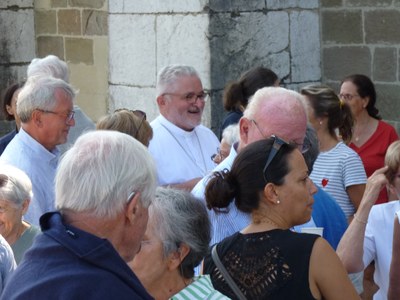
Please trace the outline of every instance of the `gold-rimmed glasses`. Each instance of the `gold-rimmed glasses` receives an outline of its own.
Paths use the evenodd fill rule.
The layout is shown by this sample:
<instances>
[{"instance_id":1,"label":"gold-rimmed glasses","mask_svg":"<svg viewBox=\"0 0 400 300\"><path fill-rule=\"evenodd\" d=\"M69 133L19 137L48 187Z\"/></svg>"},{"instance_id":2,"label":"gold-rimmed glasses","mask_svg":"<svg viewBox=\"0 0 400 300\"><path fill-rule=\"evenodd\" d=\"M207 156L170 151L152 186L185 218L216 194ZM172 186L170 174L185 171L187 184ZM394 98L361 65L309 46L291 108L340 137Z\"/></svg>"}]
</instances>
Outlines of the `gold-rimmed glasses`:
<instances>
[{"instance_id":1,"label":"gold-rimmed glasses","mask_svg":"<svg viewBox=\"0 0 400 300\"><path fill-rule=\"evenodd\" d=\"M74 119L75 111L71 111L66 113L57 112L48 110L38 109L37 110L42 112L45 113L54 114L65 118L65 122L68 123L73 119Z\"/></svg>"},{"instance_id":2,"label":"gold-rimmed glasses","mask_svg":"<svg viewBox=\"0 0 400 300\"><path fill-rule=\"evenodd\" d=\"M208 93L207 93L204 91L200 92L202 93L197 94L193 92L187 93L188 94L170 93L164 93L161 95L168 95L178 97L182 100L185 100L187 103L194 104L199 100L205 102L207 101L208 97Z\"/></svg>"}]
</instances>

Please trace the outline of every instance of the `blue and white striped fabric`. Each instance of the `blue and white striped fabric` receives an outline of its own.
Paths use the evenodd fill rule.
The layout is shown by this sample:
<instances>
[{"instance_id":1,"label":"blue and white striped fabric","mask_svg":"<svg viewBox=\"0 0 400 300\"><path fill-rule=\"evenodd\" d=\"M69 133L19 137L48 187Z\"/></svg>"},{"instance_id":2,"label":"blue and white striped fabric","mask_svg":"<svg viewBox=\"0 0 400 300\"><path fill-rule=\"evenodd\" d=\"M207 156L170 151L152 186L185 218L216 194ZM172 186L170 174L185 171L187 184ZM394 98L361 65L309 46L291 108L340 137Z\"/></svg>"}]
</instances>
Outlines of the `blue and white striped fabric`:
<instances>
[{"instance_id":1,"label":"blue and white striped fabric","mask_svg":"<svg viewBox=\"0 0 400 300\"><path fill-rule=\"evenodd\" d=\"M194 282L189 285L171 298L171 300L198 300L202 299L213 300L226 300L230 298L222 294L218 291L213 288L209 275L202 275L194 278Z\"/></svg>"},{"instance_id":2,"label":"blue and white striped fabric","mask_svg":"<svg viewBox=\"0 0 400 300\"><path fill-rule=\"evenodd\" d=\"M310 176L314 183L333 197L342 209L347 218L351 216L355 213L355 208L350 199L346 191L346 188L353 185L365 184L367 179L363 164L358 154L342 142L340 142L333 148L326 152L321 152L314 164L312 172Z\"/></svg>"}]
</instances>

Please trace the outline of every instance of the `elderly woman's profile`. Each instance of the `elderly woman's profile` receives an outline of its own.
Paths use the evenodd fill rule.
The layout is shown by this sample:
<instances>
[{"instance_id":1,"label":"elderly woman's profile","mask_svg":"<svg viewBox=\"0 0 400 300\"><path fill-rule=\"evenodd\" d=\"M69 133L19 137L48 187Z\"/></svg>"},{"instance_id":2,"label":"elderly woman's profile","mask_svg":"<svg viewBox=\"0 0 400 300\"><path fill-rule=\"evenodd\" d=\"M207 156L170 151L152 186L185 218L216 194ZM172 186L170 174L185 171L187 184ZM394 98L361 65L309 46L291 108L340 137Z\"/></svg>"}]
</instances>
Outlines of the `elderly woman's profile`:
<instances>
[{"instance_id":1,"label":"elderly woman's profile","mask_svg":"<svg viewBox=\"0 0 400 300\"><path fill-rule=\"evenodd\" d=\"M156 197L149 208L149 220L141 248L130 265L148 292L157 300L168 299L229 299L214 289L208 275L194 276L194 268L199 265L208 250L210 239L210 224L206 209L203 203L195 198L189 192L159 187L156 192Z\"/></svg>"}]
</instances>

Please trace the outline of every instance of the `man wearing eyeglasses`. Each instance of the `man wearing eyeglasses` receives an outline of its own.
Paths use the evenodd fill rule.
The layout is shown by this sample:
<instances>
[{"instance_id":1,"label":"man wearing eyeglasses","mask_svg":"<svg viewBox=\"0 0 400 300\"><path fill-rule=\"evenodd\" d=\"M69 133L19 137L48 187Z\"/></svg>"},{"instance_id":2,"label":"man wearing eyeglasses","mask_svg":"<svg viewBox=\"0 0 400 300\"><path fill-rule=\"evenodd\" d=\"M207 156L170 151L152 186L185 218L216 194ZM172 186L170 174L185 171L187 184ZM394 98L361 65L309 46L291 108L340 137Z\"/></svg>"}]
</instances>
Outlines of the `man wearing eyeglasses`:
<instances>
[{"instance_id":1,"label":"man wearing eyeglasses","mask_svg":"<svg viewBox=\"0 0 400 300\"><path fill-rule=\"evenodd\" d=\"M240 138L238 143L234 144L231 149L229 156L212 171L230 170L233 162L238 152L251 143L270 137L274 135L298 145L299 150L303 152L308 151L309 145L304 144L304 140L307 124L307 119L305 101L299 93L278 87L268 87L258 90L250 101L239 123ZM209 214L212 225L212 237L211 244L219 242L224 238L246 227L251 221L250 215L246 213L239 211L233 201L230 206L224 212L218 213L211 210ZM207 182L210 177L206 176L192 189L192 194L200 199L205 199L204 193Z\"/></svg>"},{"instance_id":2,"label":"man wearing eyeglasses","mask_svg":"<svg viewBox=\"0 0 400 300\"><path fill-rule=\"evenodd\" d=\"M193 67L181 65L172 65L163 68L158 74L157 85L157 102L160 114L151 124L153 131L153 138L150 142L149 150L156 161L159 185L167 185L182 189L191 190L195 184L211 170L215 167L215 163L209 158L215 153L215 149L219 146L219 141L211 130L200 124L203 112L208 96L204 90L198 74Z\"/></svg>"},{"instance_id":3,"label":"man wearing eyeglasses","mask_svg":"<svg viewBox=\"0 0 400 300\"><path fill-rule=\"evenodd\" d=\"M43 213L54 210L54 179L59 157L57 146L66 142L70 128L75 126L73 106L73 100L75 96L75 91L69 84L62 80L51 77L40 76L29 78L19 94L17 102L17 113L21 120L21 128L19 132L6 148L0 158L0 164L10 164L24 171L32 181L33 198L24 219L33 225L39 225L39 218Z\"/></svg>"}]
</instances>

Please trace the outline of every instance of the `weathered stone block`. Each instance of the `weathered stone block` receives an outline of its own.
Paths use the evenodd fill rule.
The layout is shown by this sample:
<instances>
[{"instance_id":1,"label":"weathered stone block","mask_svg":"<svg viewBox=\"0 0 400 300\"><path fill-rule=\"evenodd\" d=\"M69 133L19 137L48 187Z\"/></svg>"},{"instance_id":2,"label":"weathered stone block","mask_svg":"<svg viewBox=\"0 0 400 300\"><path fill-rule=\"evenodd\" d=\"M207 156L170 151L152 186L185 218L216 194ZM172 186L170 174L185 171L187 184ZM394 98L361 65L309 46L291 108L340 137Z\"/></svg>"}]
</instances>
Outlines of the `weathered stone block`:
<instances>
[{"instance_id":1,"label":"weathered stone block","mask_svg":"<svg viewBox=\"0 0 400 300\"><path fill-rule=\"evenodd\" d=\"M371 53L369 48L364 46L358 47L335 47L327 48L323 49L323 54L322 64L324 69L323 72L323 82L330 80L334 80L339 81L349 74L360 73L371 77Z\"/></svg>"},{"instance_id":2,"label":"weathered stone block","mask_svg":"<svg viewBox=\"0 0 400 300\"><path fill-rule=\"evenodd\" d=\"M331 44L344 44L363 43L362 14L361 10L353 11L339 10L341 11L324 11L321 13L322 23L322 38L324 43Z\"/></svg>"},{"instance_id":3,"label":"weathered stone block","mask_svg":"<svg viewBox=\"0 0 400 300\"><path fill-rule=\"evenodd\" d=\"M148 15L138 16L140 15L109 15L109 27L110 79L111 83L116 84L126 84L136 86L155 86L157 69L156 71L156 38L155 29L156 17ZM159 51L166 51L166 49L160 48ZM172 45L168 45L170 48Z\"/></svg>"},{"instance_id":4,"label":"weathered stone block","mask_svg":"<svg viewBox=\"0 0 400 300\"><path fill-rule=\"evenodd\" d=\"M81 35L81 17L80 12L79 10L71 9L67 9L65 10L59 10L58 13L58 31L60 34L73 35Z\"/></svg>"},{"instance_id":5,"label":"weathered stone block","mask_svg":"<svg viewBox=\"0 0 400 300\"><path fill-rule=\"evenodd\" d=\"M399 98L400 92L400 86L397 84L384 84L376 83L377 97L377 106L383 119L400 121L399 110L400 112L400 102Z\"/></svg>"},{"instance_id":6,"label":"weathered stone block","mask_svg":"<svg viewBox=\"0 0 400 300\"><path fill-rule=\"evenodd\" d=\"M51 4L51 0L34 0L33 3L34 1L34 6L35 10L38 9L45 9L47 10L52 8Z\"/></svg>"},{"instance_id":7,"label":"weathered stone block","mask_svg":"<svg viewBox=\"0 0 400 300\"><path fill-rule=\"evenodd\" d=\"M211 71L210 75L213 89L221 89L225 86L226 82L237 79L244 72L252 67L262 65L271 69L281 76L289 72L288 68L290 65L289 57L287 50L289 43L289 17L286 12L276 11L265 14L261 12L255 13L243 13L233 19L230 14L216 14L211 16L208 37L211 53Z\"/></svg>"},{"instance_id":8,"label":"weathered stone block","mask_svg":"<svg viewBox=\"0 0 400 300\"><path fill-rule=\"evenodd\" d=\"M162 1L158 0L136 1L130 1L125 1L124 0L122 4L121 1L110 1L109 8L110 13L153 13L157 14L162 13L170 13L177 12L181 13L196 12L201 12L205 11L206 5L209 0L201 0L179 1Z\"/></svg>"},{"instance_id":9,"label":"weathered stone block","mask_svg":"<svg viewBox=\"0 0 400 300\"><path fill-rule=\"evenodd\" d=\"M394 6L396 7L400 7L400 0L394 0Z\"/></svg>"},{"instance_id":10,"label":"weathered stone block","mask_svg":"<svg viewBox=\"0 0 400 300\"><path fill-rule=\"evenodd\" d=\"M51 7L54 8L63 8L67 7L67 0L51 0Z\"/></svg>"},{"instance_id":11,"label":"weathered stone block","mask_svg":"<svg viewBox=\"0 0 400 300\"><path fill-rule=\"evenodd\" d=\"M45 36L41 36L37 38L37 44L38 56L41 57L48 56L46 55L52 54L57 56L61 59L64 60L64 45L63 38L61 37Z\"/></svg>"},{"instance_id":12,"label":"weathered stone block","mask_svg":"<svg viewBox=\"0 0 400 300\"><path fill-rule=\"evenodd\" d=\"M89 65L93 65L93 42L91 39L77 38L65 38L65 50L66 60L72 63L83 63Z\"/></svg>"},{"instance_id":13,"label":"weathered stone block","mask_svg":"<svg viewBox=\"0 0 400 300\"><path fill-rule=\"evenodd\" d=\"M104 11L87 10L83 10L82 14L83 28L83 34L86 35L107 35L108 33L108 13Z\"/></svg>"},{"instance_id":14,"label":"weathered stone block","mask_svg":"<svg viewBox=\"0 0 400 300\"><path fill-rule=\"evenodd\" d=\"M346 0L346 6L351 7L382 7L389 6L392 4L392 0Z\"/></svg>"},{"instance_id":15,"label":"weathered stone block","mask_svg":"<svg viewBox=\"0 0 400 300\"><path fill-rule=\"evenodd\" d=\"M373 43L400 44L400 11L396 10L382 9L376 9L378 10L367 11L364 13L365 19L365 37L366 43Z\"/></svg>"},{"instance_id":16,"label":"weathered stone block","mask_svg":"<svg viewBox=\"0 0 400 300\"><path fill-rule=\"evenodd\" d=\"M320 6L321 8L328 7L341 7L342 5L342 0L321 0L320 2Z\"/></svg>"},{"instance_id":17,"label":"weathered stone block","mask_svg":"<svg viewBox=\"0 0 400 300\"><path fill-rule=\"evenodd\" d=\"M318 8L319 6L318 0L266 0L267 5L267 9L274 9L295 8L305 8L309 9Z\"/></svg>"},{"instance_id":18,"label":"weathered stone block","mask_svg":"<svg viewBox=\"0 0 400 300\"><path fill-rule=\"evenodd\" d=\"M198 71L204 87L210 88L210 80L209 76L210 72L210 55L209 42L207 36L209 21L208 16L204 14L196 15L179 15L169 16L164 15L157 17L156 27L157 35L157 44L156 51L157 71L161 68L167 65L177 63L191 65Z\"/></svg>"},{"instance_id":19,"label":"weathered stone block","mask_svg":"<svg viewBox=\"0 0 400 300\"><path fill-rule=\"evenodd\" d=\"M15 10L16 10L20 8L33 8L33 6L34 0L1 0L0 3L0 8L12 8Z\"/></svg>"},{"instance_id":20,"label":"weathered stone block","mask_svg":"<svg viewBox=\"0 0 400 300\"><path fill-rule=\"evenodd\" d=\"M253 11L262 10L266 8L265 1L255 0L251 1L245 0L233 0L229 1L223 0L210 0L208 4L209 9L213 11L222 12L228 12L232 11L236 12L247 11Z\"/></svg>"},{"instance_id":21,"label":"weathered stone block","mask_svg":"<svg viewBox=\"0 0 400 300\"><path fill-rule=\"evenodd\" d=\"M392 82L396 81L396 77L397 65L396 63L398 59L397 54L397 49L393 47L386 48L376 48L374 53L373 62L373 79L376 81L381 81Z\"/></svg>"},{"instance_id":22,"label":"weathered stone block","mask_svg":"<svg viewBox=\"0 0 400 300\"><path fill-rule=\"evenodd\" d=\"M39 10L35 11L35 27L36 35L45 34L53 34L57 33L57 29L56 12L55 10Z\"/></svg>"},{"instance_id":23,"label":"weathered stone block","mask_svg":"<svg viewBox=\"0 0 400 300\"><path fill-rule=\"evenodd\" d=\"M0 10L0 27L2 32L0 35L0 63L18 62L17 63L30 61L35 55L34 26L34 16L33 9L26 9L17 11L5 10Z\"/></svg>"},{"instance_id":24,"label":"weathered stone block","mask_svg":"<svg viewBox=\"0 0 400 300\"><path fill-rule=\"evenodd\" d=\"M290 15L290 38L291 66L291 76L292 82L301 82L313 80L321 80L320 58L319 21L319 16L317 12L309 11L303 11L301 12L292 12Z\"/></svg>"},{"instance_id":25,"label":"weathered stone block","mask_svg":"<svg viewBox=\"0 0 400 300\"><path fill-rule=\"evenodd\" d=\"M156 95L155 88L147 87L134 87L124 86L110 85L109 90L110 96L110 100L109 111L111 112L119 108L139 109L145 111L147 115L147 120L151 121L157 117L159 113L158 107L156 101Z\"/></svg>"},{"instance_id":26,"label":"weathered stone block","mask_svg":"<svg viewBox=\"0 0 400 300\"><path fill-rule=\"evenodd\" d=\"M106 0L69 0L69 5L72 7L79 7L90 8L94 8L98 9L103 8L105 3L106 3ZM110 0L110 2L115 2L112 0Z\"/></svg>"}]
</instances>

